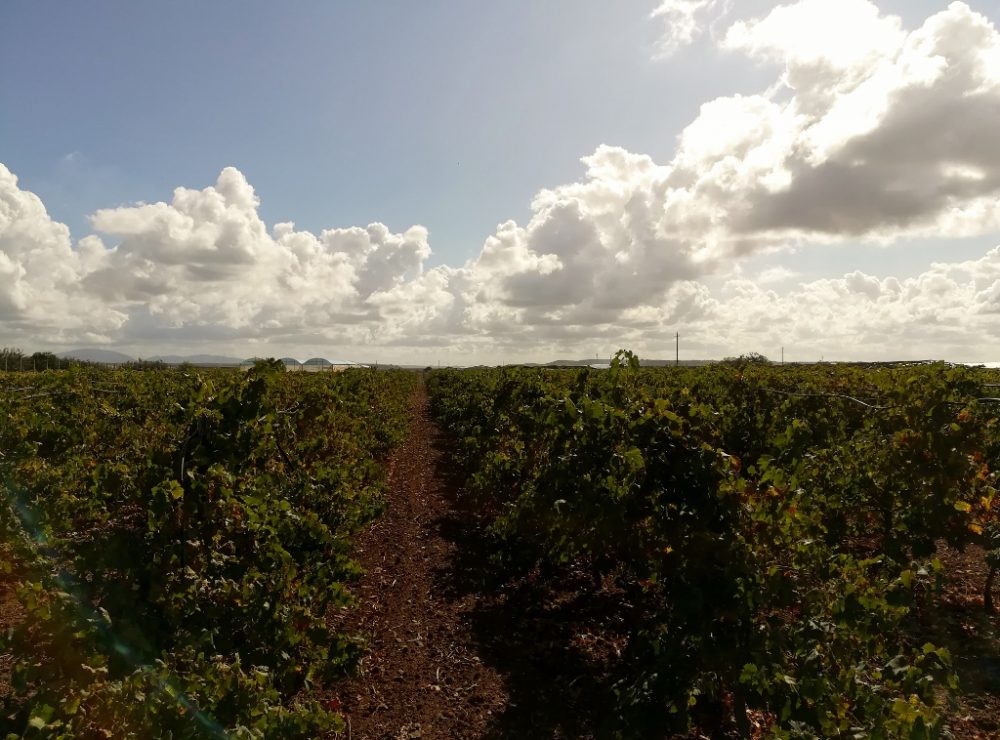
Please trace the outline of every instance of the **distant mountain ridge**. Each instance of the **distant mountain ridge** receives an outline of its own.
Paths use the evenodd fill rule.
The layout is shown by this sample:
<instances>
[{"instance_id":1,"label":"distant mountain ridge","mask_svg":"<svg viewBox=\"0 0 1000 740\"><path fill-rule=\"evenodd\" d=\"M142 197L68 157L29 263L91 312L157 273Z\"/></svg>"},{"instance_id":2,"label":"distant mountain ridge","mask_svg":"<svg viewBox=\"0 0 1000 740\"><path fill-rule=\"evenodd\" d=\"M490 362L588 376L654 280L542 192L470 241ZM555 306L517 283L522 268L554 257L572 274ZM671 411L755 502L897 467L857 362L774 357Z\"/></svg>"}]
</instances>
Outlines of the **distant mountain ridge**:
<instances>
[{"instance_id":1,"label":"distant mountain ridge","mask_svg":"<svg viewBox=\"0 0 1000 740\"><path fill-rule=\"evenodd\" d=\"M239 358L219 355L205 354L197 354L188 356L174 355L158 355L148 358L150 361L158 361L170 364L180 364L184 363L212 365L212 364L225 365L238 365L243 361Z\"/></svg>"},{"instance_id":2,"label":"distant mountain ridge","mask_svg":"<svg viewBox=\"0 0 1000 740\"><path fill-rule=\"evenodd\" d=\"M572 367L598 365L606 365L610 364L610 358L602 359L592 359L568 360L556 360L545 363L524 363L528 366L549 367ZM717 361L700 359L682 360L678 363L673 359L666 359L640 358L640 365L644 367L655 367L672 366L676 364L683 366L699 366L711 364Z\"/></svg>"},{"instance_id":3,"label":"distant mountain ridge","mask_svg":"<svg viewBox=\"0 0 1000 740\"><path fill-rule=\"evenodd\" d=\"M142 360L177 365L181 364L238 366L247 362L246 358L209 354L196 354L192 355L154 355L141 358ZM111 364L119 364L136 362L137 358L112 350L97 348L81 348L56 354L61 358L68 358L88 362ZM532 367L563 367L586 366L594 364L607 364L609 359L590 359L571 360L563 359L540 363L514 363ZM355 364L348 361L337 360L333 361L316 358L303 362L287 356L281 360L287 364L309 365L328 364ZM644 366L663 366L674 365L674 360L666 359L641 359L640 364ZM680 366L694 366L712 364L712 360L681 360ZM425 365L399 365L399 367L421 368Z\"/></svg>"},{"instance_id":4,"label":"distant mountain ridge","mask_svg":"<svg viewBox=\"0 0 1000 740\"><path fill-rule=\"evenodd\" d=\"M56 355L61 358L72 359L88 362L116 364L135 362L135 358L117 351L97 348L83 348L59 353Z\"/></svg>"},{"instance_id":5,"label":"distant mountain ridge","mask_svg":"<svg viewBox=\"0 0 1000 740\"><path fill-rule=\"evenodd\" d=\"M119 364L137 362L137 358L117 351L98 348L81 348L64 352L56 353L58 357L78 360L88 362L111 364ZM185 355L157 355L141 358L142 360L170 364L178 364L187 363L205 365L239 365L242 359L228 356L205 354Z\"/></svg>"}]
</instances>

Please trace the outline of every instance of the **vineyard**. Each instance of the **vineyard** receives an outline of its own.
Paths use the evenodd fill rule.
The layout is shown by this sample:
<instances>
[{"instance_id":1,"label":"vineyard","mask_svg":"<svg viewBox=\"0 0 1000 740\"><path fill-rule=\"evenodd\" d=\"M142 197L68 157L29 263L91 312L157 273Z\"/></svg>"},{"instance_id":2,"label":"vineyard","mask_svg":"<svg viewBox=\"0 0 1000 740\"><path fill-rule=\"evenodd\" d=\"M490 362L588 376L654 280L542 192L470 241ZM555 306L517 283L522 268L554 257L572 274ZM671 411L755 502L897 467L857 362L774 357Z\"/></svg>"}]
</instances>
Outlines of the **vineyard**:
<instances>
[{"instance_id":1,"label":"vineyard","mask_svg":"<svg viewBox=\"0 0 1000 740\"><path fill-rule=\"evenodd\" d=\"M696 726L706 733L748 735L754 730L780 737L933 737L940 734L956 679L948 649L916 639L908 617L918 606L932 605L945 574L937 549L979 547L988 563L981 593L992 617L991 591L1000 559L1000 544L994 511L998 408L986 394L984 373L939 364L898 368L774 367L751 362L697 369L642 369L630 353L619 353L609 371L496 370L435 372L430 384L436 415L456 439L456 458L468 479L468 493L487 514L493 563L507 575L557 580L578 569L590 573L595 594L614 593L614 627L603 631L613 650L597 656L613 685L612 704L596 719L598 736L660 737Z\"/></svg>"},{"instance_id":2,"label":"vineyard","mask_svg":"<svg viewBox=\"0 0 1000 740\"><path fill-rule=\"evenodd\" d=\"M479 598L470 610L426 609L420 613L484 621L478 644L504 645L491 662L513 683L522 679L504 640L528 632L528 651L576 657L574 685L547 687L545 676L509 705L594 690L580 701L579 726L544 726L535 715L492 734L642 738L681 736L932 738L956 730L962 679L958 665L930 619L941 606L955 553L979 563L975 602L963 607L996 648L1000 525L995 513L1000 430L996 372L934 364L895 367L777 366L745 360L701 368L642 368L633 354L621 352L606 371L511 368L410 373L361 369L329 374L286 373L278 362L261 362L248 372L95 369L0 373L0 477L7 497L0 508L0 586L18 606L0 648L0 735L19 737L348 737L346 687L374 644L396 646L397 639L373 640L344 617L397 582L384 571L375 586L359 586L358 541L368 549L366 565L382 564L393 532L370 528L386 510L389 460L412 428L413 399L426 391L456 487L451 546L462 572L462 598ZM534 594L565 591L576 589L571 609L533 605ZM389 497L415 521L422 506L447 507L446 497L405 502ZM484 617L486 604L502 603L502 619ZM461 694L437 675L434 692ZM540 628L559 619L572 629ZM426 536L411 526L406 539Z\"/></svg>"},{"instance_id":3,"label":"vineyard","mask_svg":"<svg viewBox=\"0 0 1000 740\"><path fill-rule=\"evenodd\" d=\"M406 431L408 402L416 379L412 374L362 371L320 375L283 373L279 363L262 363L249 372L136 372L91 370L5 375L0 404L0 472L8 498L2 512L3 565L25 613L0 650L14 656L11 694L1 700L0 729L17 737L315 737L344 726L334 707L316 698L316 689L343 676L354 665L363 646L357 636L331 634L326 625L327 610L353 601L347 585L358 573L350 555L351 536L380 512L384 474L380 464Z\"/></svg>"}]
</instances>

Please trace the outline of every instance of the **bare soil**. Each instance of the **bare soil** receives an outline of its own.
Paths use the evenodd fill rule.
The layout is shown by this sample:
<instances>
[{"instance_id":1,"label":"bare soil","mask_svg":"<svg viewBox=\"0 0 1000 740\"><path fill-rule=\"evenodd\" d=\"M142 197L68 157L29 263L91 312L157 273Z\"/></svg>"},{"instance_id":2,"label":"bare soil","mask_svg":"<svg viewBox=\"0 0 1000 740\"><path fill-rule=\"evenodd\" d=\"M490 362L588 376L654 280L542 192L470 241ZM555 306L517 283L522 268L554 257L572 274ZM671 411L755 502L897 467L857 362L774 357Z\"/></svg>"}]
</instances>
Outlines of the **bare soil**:
<instances>
[{"instance_id":1,"label":"bare soil","mask_svg":"<svg viewBox=\"0 0 1000 740\"><path fill-rule=\"evenodd\" d=\"M457 561L456 544L443 535L453 511L443 455L437 444L439 433L430 418L426 393L421 387L414 399L409 438L389 461L387 513L357 539L355 556L366 572L354 590L361 604L337 616L334 626L338 631L359 632L369 640L369 649L361 665L360 674L338 687L337 699L350 726L345 738L479 738L510 699L500 674L480 657L468 617L477 605L473 596L456 600L442 583L449 576L441 571L442 565Z\"/></svg>"}]
</instances>

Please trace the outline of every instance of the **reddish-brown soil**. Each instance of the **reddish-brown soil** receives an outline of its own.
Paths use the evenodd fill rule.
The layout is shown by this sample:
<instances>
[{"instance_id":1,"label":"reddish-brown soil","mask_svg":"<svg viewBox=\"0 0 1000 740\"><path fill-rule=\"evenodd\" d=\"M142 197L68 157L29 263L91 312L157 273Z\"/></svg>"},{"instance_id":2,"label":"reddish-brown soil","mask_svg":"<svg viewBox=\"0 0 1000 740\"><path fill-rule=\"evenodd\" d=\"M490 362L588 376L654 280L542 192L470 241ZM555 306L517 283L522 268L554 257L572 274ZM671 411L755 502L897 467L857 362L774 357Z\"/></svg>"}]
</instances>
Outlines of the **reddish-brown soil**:
<instances>
[{"instance_id":1,"label":"reddish-brown soil","mask_svg":"<svg viewBox=\"0 0 1000 740\"><path fill-rule=\"evenodd\" d=\"M443 534L453 511L441 453L436 445L438 433L429 417L426 393L421 389L415 397L409 438L389 461L388 508L384 516L358 538L355 555L366 572L355 589L360 605L338 616L335 626L338 630L359 632L369 640L369 649L361 664L360 674L337 689L349 727L348 738L481 738L492 719L509 701L502 677L479 657L468 614L476 606L474 597L453 598L443 582L442 566L456 560L456 544Z\"/></svg>"}]
</instances>

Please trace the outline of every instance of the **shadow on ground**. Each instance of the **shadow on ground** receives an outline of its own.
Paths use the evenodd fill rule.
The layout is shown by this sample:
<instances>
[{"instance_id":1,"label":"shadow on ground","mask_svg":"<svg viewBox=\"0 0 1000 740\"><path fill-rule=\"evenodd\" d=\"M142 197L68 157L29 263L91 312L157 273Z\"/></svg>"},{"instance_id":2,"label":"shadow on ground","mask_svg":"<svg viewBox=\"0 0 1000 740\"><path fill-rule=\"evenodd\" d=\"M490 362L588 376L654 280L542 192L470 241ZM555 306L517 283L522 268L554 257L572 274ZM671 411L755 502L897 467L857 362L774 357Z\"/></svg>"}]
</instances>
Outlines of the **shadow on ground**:
<instances>
[{"instance_id":1,"label":"shadow on ground","mask_svg":"<svg viewBox=\"0 0 1000 740\"><path fill-rule=\"evenodd\" d=\"M476 606L467 613L479 657L503 676L510 700L484 736L491 738L578 738L598 735L614 704L612 666L625 645L630 607L621 593L595 588L589 576L580 572L565 572L541 579L536 571L513 579L503 579L489 561L489 544L483 517L463 493L462 483L453 472L447 486L450 509L437 522L442 536L455 544L453 560L442 563L433 576L444 597L457 600L473 597ZM442 460L450 459L448 449L442 449Z\"/></svg>"}]
</instances>

